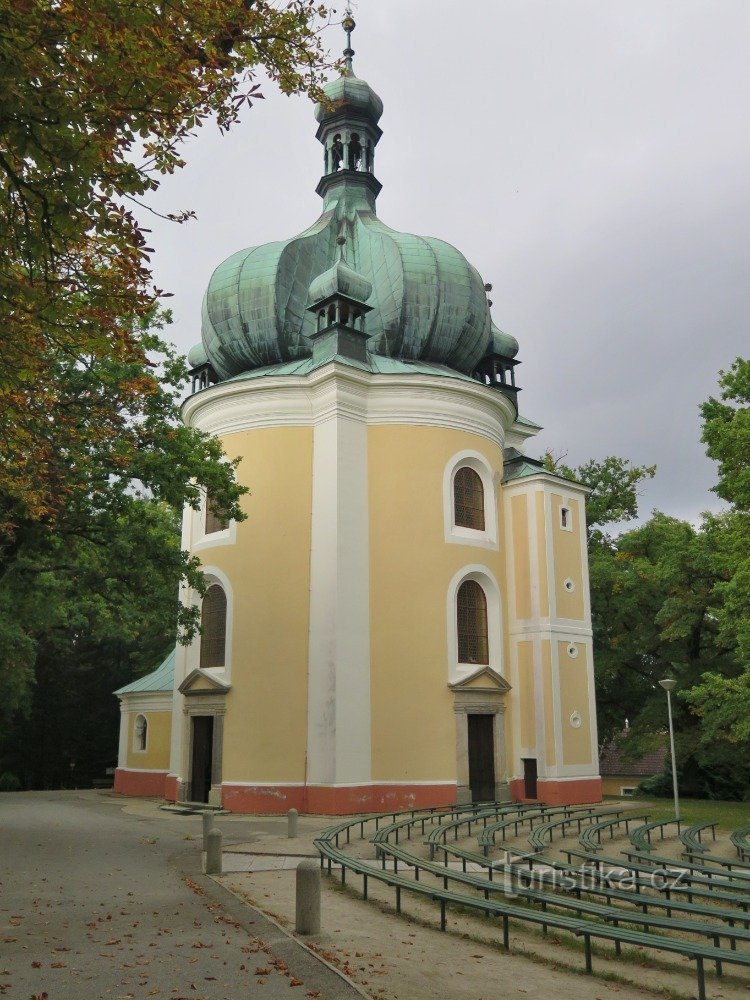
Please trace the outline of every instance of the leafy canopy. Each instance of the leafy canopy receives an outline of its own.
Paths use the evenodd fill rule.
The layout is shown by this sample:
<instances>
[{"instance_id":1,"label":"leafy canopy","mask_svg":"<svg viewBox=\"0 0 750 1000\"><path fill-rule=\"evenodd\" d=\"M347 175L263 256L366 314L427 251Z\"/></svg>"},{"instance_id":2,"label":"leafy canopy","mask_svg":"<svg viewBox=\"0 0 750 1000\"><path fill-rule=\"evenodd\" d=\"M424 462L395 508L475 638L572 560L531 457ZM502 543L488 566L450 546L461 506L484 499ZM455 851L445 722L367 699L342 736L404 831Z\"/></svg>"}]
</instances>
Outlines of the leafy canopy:
<instances>
[{"instance_id":1,"label":"leafy canopy","mask_svg":"<svg viewBox=\"0 0 750 1000\"><path fill-rule=\"evenodd\" d=\"M176 0L125 2L121 0L0 0L0 415L0 490L14 501L21 515L53 523L69 499L55 463L56 447L65 446L64 428L52 429L49 423L70 413L75 365L89 395L101 395L92 378L99 363L125 365L129 377L117 387L117 399L136 410L147 396L158 392L155 375L146 363L149 343L135 334L160 295L151 280L147 235L131 211L159 186L161 179L183 165L180 143L211 116L223 130L236 121L241 107L260 96L253 77L260 68L287 94L305 92L318 97L320 74L326 65L318 31L327 13L324 6L304 0ZM60 389L61 365L67 388Z\"/></svg>"}]
</instances>

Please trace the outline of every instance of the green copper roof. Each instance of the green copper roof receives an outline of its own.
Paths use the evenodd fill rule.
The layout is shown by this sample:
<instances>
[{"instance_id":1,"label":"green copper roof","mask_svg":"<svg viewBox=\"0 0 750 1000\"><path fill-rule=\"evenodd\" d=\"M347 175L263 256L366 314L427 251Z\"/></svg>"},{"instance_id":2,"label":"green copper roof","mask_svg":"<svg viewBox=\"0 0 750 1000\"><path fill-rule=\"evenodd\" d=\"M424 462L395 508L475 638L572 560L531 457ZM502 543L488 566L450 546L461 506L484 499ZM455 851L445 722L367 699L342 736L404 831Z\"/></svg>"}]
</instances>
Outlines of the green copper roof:
<instances>
[{"instance_id":1,"label":"green copper roof","mask_svg":"<svg viewBox=\"0 0 750 1000\"><path fill-rule=\"evenodd\" d=\"M315 118L321 124L343 111L361 115L368 118L377 124L383 113L383 102L366 81L357 78L351 70L338 78L327 83L323 89L328 105L320 103L315 106Z\"/></svg>"},{"instance_id":2,"label":"green copper roof","mask_svg":"<svg viewBox=\"0 0 750 1000\"><path fill-rule=\"evenodd\" d=\"M506 358L515 358L519 349L519 344L515 337L500 330L493 321L491 327L492 340L491 353Z\"/></svg>"},{"instance_id":3,"label":"green copper roof","mask_svg":"<svg viewBox=\"0 0 750 1000\"><path fill-rule=\"evenodd\" d=\"M222 380L254 368L303 359L311 353L308 337L314 330L314 317L308 312L310 283L334 264L337 236L343 228L349 265L373 286L367 303L374 309L368 316L369 349L382 356L441 364L469 373L489 349L491 341L489 308L481 276L457 249L438 239L401 233L380 222L364 191L343 183L328 194L327 209L310 229L290 240L241 251L220 265L212 275L203 305L202 339L208 358Z\"/></svg>"},{"instance_id":4,"label":"green copper roof","mask_svg":"<svg viewBox=\"0 0 750 1000\"><path fill-rule=\"evenodd\" d=\"M388 358L369 353L367 362L362 362L352 358L339 355L323 358L317 363L311 358L251 370L235 377L232 381L241 381L274 376L299 376L306 375L333 361L364 371L376 374L397 374L446 376L477 385L476 381L468 375L442 365L420 362L405 362L398 359Z\"/></svg>"},{"instance_id":5,"label":"green copper roof","mask_svg":"<svg viewBox=\"0 0 750 1000\"><path fill-rule=\"evenodd\" d=\"M338 257L333 266L313 280L308 291L308 302L313 306L334 295L340 295L361 303L366 303L372 293L372 284L363 276L354 271L347 263L340 250Z\"/></svg>"},{"instance_id":6,"label":"green copper roof","mask_svg":"<svg viewBox=\"0 0 750 1000\"><path fill-rule=\"evenodd\" d=\"M113 692L117 695L140 693L169 692L173 691L176 652L174 649L156 670Z\"/></svg>"},{"instance_id":7,"label":"green copper roof","mask_svg":"<svg viewBox=\"0 0 750 1000\"><path fill-rule=\"evenodd\" d=\"M348 13L343 22L348 37L344 74L324 87L329 104L317 105L318 137L324 147L324 175L317 188L324 200L324 211L311 227L289 239L239 251L220 264L210 279L202 309L202 340L208 360L221 381L254 370L304 360L312 355L310 336L315 330L316 319L308 310L314 299L339 284L358 286L351 297L363 301L362 288L371 284L366 330L369 336L368 350L379 356L406 362L423 362L470 374L492 348L493 339L489 307L482 278L460 251L442 240L395 231L376 217L376 199L381 186L374 175L374 149L382 135L377 124L383 104L367 83L353 75L350 37L355 23ZM336 271L336 237L345 238L347 276Z\"/></svg>"}]
</instances>

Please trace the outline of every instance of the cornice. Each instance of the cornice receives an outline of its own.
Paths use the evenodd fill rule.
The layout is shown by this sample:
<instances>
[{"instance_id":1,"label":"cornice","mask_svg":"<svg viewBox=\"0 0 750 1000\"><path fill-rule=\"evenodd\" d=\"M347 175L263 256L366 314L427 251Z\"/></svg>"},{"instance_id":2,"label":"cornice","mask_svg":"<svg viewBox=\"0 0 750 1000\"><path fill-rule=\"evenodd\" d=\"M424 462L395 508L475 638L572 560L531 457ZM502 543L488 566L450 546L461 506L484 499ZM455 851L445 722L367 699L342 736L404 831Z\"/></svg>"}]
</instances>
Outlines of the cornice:
<instances>
[{"instance_id":1,"label":"cornice","mask_svg":"<svg viewBox=\"0 0 750 1000\"><path fill-rule=\"evenodd\" d=\"M252 429L285 426L313 426L339 416L370 424L401 424L447 427L481 435L502 447L506 432L515 422L514 406L503 394L477 383L428 374L384 374L367 372L338 362L333 362L303 376L273 376L220 383L186 399L183 405L183 417L186 423L215 436L223 436Z\"/></svg>"}]
</instances>

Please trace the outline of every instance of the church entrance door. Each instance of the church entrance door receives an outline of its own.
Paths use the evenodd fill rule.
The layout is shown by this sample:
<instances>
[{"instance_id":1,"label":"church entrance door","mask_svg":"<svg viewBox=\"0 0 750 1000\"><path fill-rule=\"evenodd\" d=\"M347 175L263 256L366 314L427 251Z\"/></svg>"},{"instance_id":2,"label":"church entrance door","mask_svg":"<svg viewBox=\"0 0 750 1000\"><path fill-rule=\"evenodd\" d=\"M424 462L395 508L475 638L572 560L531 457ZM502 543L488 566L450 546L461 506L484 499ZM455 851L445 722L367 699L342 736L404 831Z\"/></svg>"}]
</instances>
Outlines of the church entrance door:
<instances>
[{"instance_id":1,"label":"church entrance door","mask_svg":"<svg viewBox=\"0 0 750 1000\"><path fill-rule=\"evenodd\" d=\"M537 760L527 758L522 760L524 772L524 797L527 799L537 799Z\"/></svg>"},{"instance_id":2,"label":"church entrance door","mask_svg":"<svg viewBox=\"0 0 750 1000\"><path fill-rule=\"evenodd\" d=\"M469 782L473 802L495 801L494 735L494 714L468 714L468 736Z\"/></svg>"},{"instance_id":3,"label":"church entrance door","mask_svg":"<svg viewBox=\"0 0 750 1000\"><path fill-rule=\"evenodd\" d=\"M192 728L192 748L190 794L190 801L208 803L212 780L213 746L213 738L214 716L191 716Z\"/></svg>"}]
</instances>

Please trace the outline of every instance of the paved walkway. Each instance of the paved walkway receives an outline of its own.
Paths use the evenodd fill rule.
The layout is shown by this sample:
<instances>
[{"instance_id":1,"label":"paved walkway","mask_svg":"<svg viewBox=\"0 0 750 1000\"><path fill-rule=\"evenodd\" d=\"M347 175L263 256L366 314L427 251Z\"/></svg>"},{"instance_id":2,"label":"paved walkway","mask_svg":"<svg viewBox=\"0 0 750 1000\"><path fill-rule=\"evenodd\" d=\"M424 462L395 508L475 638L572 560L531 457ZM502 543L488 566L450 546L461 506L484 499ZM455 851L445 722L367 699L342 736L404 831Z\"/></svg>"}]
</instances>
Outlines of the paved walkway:
<instances>
[{"instance_id":1,"label":"paved walkway","mask_svg":"<svg viewBox=\"0 0 750 1000\"><path fill-rule=\"evenodd\" d=\"M362 994L264 915L246 906L200 871L201 817L158 814L152 803L130 802L103 792L0 793L0 997L87 1000L98 998L164 997L170 1000L235 1000L239 997L287 998L312 996L327 1000L356 997ZM254 840L263 831L280 834L280 822L221 817L226 846Z\"/></svg>"}]
</instances>

